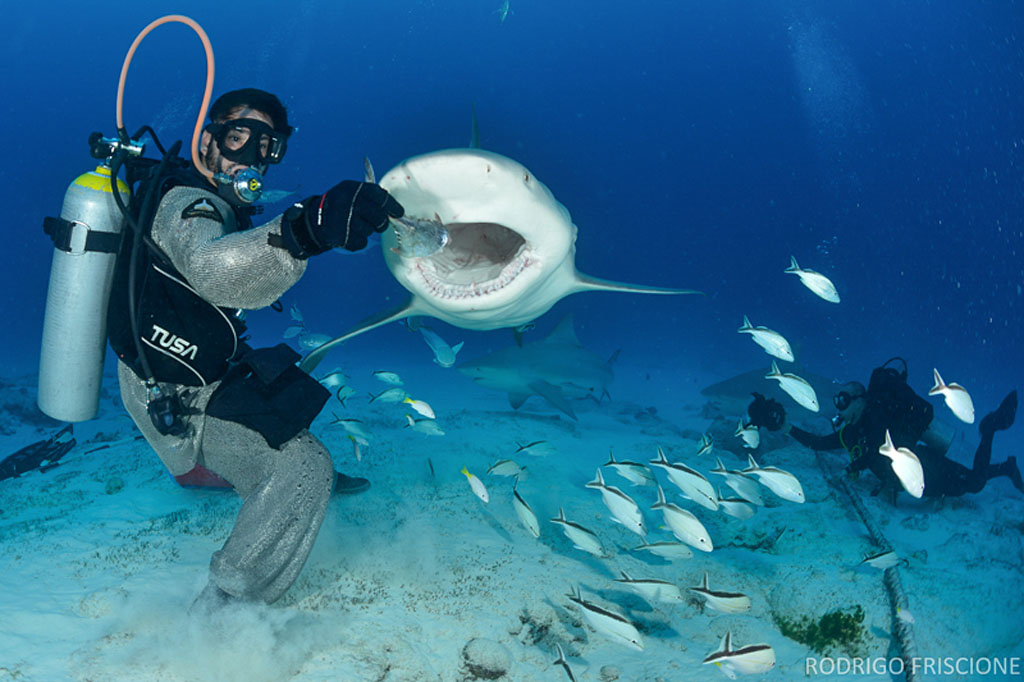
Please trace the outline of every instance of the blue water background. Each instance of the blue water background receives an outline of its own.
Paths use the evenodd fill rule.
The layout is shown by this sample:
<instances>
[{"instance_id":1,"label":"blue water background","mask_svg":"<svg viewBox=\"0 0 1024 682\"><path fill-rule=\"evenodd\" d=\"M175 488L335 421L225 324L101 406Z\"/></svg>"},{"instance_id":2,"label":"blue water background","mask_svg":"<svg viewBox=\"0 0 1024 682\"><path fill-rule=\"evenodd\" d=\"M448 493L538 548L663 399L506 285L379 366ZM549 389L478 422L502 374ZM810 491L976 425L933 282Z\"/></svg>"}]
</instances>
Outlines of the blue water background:
<instances>
[{"instance_id":1,"label":"blue water background","mask_svg":"<svg viewBox=\"0 0 1024 682\"><path fill-rule=\"evenodd\" d=\"M722 377L766 364L767 356L736 332L743 315L786 334L807 369L839 378L865 378L872 367L899 353L911 361L911 382L921 393L931 385L931 366L969 387L982 413L1024 377L1019 335L1024 321L1024 167L1023 3L1012 1L671 2L644 0L631 2L512 0L513 13L500 23L496 1L375 2L213 3L186 2L28 3L5 6L5 38L0 44L4 155L0 196L6 226L0 282L4 319L4 372L35 371L51 249L40 228L43 215L57 215L68 182L92 166L84 140L93 129L113 133L116 84L123 55L137 32L157 15L184 12L204 24L217 56L216 92L252 85L280 93L297 127L285 164L272 170L269 181L302 197L362 174L362 157L369 154L380 173L412 154L467 144L471 108L475 103L485 148L516 158L551 188L580 228L577 263L582 272L612 279L701 289L706 297L667 298L585 293L560 304L555 312L573 311L583 340L603 351L622 347L624 365L712 371ZM189 137L201 96L204 70L201 46L189 29L176 25L160 28L144 42L129 76L125 111L129 130L151 123L166 142ZM314 330L334 334L405 295L376 254L318 257L285 302L298 302ZM844 300L837 306L818 299L783 271L790 257L833 278ZM349 353L406 353L418 341L386 328L349 343ZM251 316L256 341L275 342L289 320L269 310ZM447 331L445 335L501 346L508 336Z\"/></svg>"}]
</instances>

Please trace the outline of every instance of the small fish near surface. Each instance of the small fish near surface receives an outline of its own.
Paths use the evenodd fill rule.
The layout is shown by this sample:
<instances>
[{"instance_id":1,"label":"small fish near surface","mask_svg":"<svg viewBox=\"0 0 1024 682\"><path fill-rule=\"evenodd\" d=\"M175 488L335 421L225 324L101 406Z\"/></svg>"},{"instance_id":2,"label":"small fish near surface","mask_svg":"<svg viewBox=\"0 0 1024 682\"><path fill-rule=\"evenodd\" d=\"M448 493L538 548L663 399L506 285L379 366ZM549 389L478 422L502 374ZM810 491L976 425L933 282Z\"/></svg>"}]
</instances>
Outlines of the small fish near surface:
<instances>
[{"instance_id":1,"label":"small fish near surface","mask_svg":"<svg viewBox=\"0 0 1024 682\"><path fill-rule=\"evenodd\" d=\"M791 347L787 340L780 334L763 326L753 326L744 314L743 323L737 332L750 334L751 338L769 354L784 361L793 362L795 358Z\"/></svg>"},{"instance_id":2,"label":"small fish near surface","mask_svg":"<svg viewBox=\"0 0 1024 682\"><path fill-rule=\"evenodd\" d=\"M73 436L73 426L68 424L50 438L29 445L22 448L0 461L0 480L15 478L30 471L37 470L44 473L57 466L60 460L77 444Z\"/></svg>"},{"instance_id":3,"label":"small fish near surface","mask_svg":"<svg viewBox=\"0 0 1024 682\"><path fill-rule=\"evenodd\" d=\"M642 537L646 536L647 531L644 522L642 514L636 502L630 497L618 488L606 485L603 479L600 468L598 467L595 480L587 483L586 487L599 490L602 495L602 500L611 513L614 521Z\"/></svg>"},{"instance_id":4,"label":"small fish near surface","mask_svg":"<svg viewBox=\"0 0 1024 682\"><path fill-rule=\"evenodd\" d=\"M572 592L567 595L572 602L576 604L585 621L598 633L616 642L641 652L644 648L642 637L634 625L623 615L582 598L579 588L575 588Z\"/></svg>"},{"instance_id":5,"label":"small fish near surface","mask_svg":"<svg viewBox=\"0 0 1024 682\"><path fill-rule=\"evenodd\" d=\"M568 520L564 514L564 510L560 508L558 518L550 519L550 522L557 524L561 526L566 537L572 542L574 547L597 557L604 557L605 553L596 534L579 524Z\"/></svg>"},{"instance_id":6,"label":"small fish near surface","mask_svg":"<svg viewBox=\"0 0 1024 682\"><path fill-rule=\"evenodd\" d=\"M797 275L805 286L819 297L829 302L836 303L840 303L840 297L834 285L829 278L822 274L810 269L801 269L797 263L795 257L791 256L791 265L784 272Z\"/></svg>"},{"instance_id":7,"label":"small fish near surface","mask_svg":"<svg viewBox=\"0 0 1024 682\"><path fill-rule=\"evenodd\" d=\"M819 404L814 389L809 382L792 373L782 373L773 360L770 373L764 378L778 381L780 388L796 401L800 405L813 412L819 412Z\"/></svg>"},{"instance_id":8,"label":"small fish near surface","mask_svg":"<svg viewBox=\"0 0 1024 682\"><path fill-rule=\"evenodd\" d=\"M921 498L925 488L924 472L918 458L910 449L903 447L895 448L888 428L885 434L885 441L879 448L879 454L890 459L892 468L904 489L915 498Z\"/></svg>"},{"instance_id":9,"label":"small fish near surface","mask_svg":"<svg viewBox=\"0 0 1024 682\"><path fill-rule=\"evenodd\" d=\"M731 631L726 634L718 648L704 659L703 664L713 664L719 667L725 675L732 679L736 679L737 674L760 674L770 671L775 665L776 660L774 650L768 644L756 644L733 649Z\"/></svg>"},{"instance_id":10,"label":"small fish near surface","mask_svg":"<svg viewBox=\"0 0 1024 682\"><path fill-rule=\"evenodd\" d=\"M969 424L973 424L975 419L975 412L972 399L966 389L956 382L944 383L937 369L933 369L935 385L929 390L928 395L942 395L946 404L958 419Z\"/></svg>"}]
</instances>

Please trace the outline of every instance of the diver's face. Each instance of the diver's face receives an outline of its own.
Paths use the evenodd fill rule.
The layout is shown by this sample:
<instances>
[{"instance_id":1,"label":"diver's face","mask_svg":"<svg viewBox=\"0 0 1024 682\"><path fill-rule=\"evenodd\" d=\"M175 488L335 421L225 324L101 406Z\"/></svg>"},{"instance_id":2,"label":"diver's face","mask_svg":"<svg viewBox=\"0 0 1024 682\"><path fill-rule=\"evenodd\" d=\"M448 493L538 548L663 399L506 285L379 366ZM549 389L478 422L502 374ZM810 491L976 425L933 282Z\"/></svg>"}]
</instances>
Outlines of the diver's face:
<instances>
[{"instance_id":1,"label":"diver's face","mask_svg":"<svg viewBox=\"0 0 1024 682\"><path fill-rule=\"evenodd\" d=\"M835 425L856 423L863 415L866 405L865 391L861 383L851 382L842 387L833 397L833 403L838 413L834 420Z\"/></svg>"},{"instance_id":2,"label":"diver's face","mask_svg":"<svg viewBox=\"0 0 1024 682\"><path fill-rule=\"evenodd\" d=\"M220 173L233 177L238 173L249 168L247 165L230 160L223 156L216 140L210 133L204 131L200 145L200 153L201 159L206 167L215 174ZM221 122L245 118L259 120L273 128L274 123L270 116L260 111L246 107L240 107L231 111ZM261 154L266 155L270 141L268 137L266 140L261 140Z\"/></svg>"}]
</instances>

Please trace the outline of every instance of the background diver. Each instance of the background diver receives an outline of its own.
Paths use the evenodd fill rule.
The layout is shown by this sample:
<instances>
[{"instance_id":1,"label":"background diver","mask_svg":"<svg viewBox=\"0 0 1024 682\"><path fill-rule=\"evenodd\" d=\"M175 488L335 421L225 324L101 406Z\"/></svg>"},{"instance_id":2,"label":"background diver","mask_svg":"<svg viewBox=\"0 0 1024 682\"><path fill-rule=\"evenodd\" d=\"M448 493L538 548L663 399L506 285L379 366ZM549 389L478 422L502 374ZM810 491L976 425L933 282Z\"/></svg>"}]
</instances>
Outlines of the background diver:
<instances>
[{"instance_id":1,"label":"background diver","mask_svg":"<svg viewBox=\"0 0 1024 682\"><path fill-rule=\"evenodd\" d=\"M808 448L824 451L846 450L852 459L846 470L852 474L868 468L881 482L872 495L889 488L894 495L902 488L888 460L878 452L888 429L896 447L907 447L917 455L921 463L925 479L924 495L929 497L956 496L981 491L990 479L1006 475L1018 491L1024 492L1024 484L1014 456L997 465L991 465L991 452L994 432L1012 427L1017 409L1017 393L1014 389L1003 400L997 409L984 417L979 424L981 439L970 468L945 457L950 443L940 436L932 424L934 413L932 404L915 393L906 382L906 364L898 357L873 370L867 389L856 381L844 384L832 399L838 412L833 421L834 433L822 436L803 430L788 423L783 405L756 392L748 410L750 424L786 433ZM889 366L895 360L902 362L902 370Z\"/></svg>"}]
</instances>

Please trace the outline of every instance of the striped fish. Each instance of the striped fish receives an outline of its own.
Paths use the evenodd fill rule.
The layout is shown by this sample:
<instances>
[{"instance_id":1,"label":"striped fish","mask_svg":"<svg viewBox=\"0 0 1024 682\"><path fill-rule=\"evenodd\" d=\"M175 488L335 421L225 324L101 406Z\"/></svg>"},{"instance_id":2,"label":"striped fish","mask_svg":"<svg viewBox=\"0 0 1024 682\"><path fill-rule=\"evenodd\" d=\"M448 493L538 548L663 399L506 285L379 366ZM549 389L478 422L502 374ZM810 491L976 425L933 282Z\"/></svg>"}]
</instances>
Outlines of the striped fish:
<instances>
[{"instance_id":1,"label":"striped fish","mask_svg":"<svg viewBox=\"0 0 1024 682\"><path fill-rule=\"evenodd\" d=\"M517 515L524 526L535 538L539 538L540 534L539 524L536 516L528 504L517 491L517 486L514 485L513 492L513 505Z\"/></svg>"},{"instance_id":2,"label":"striped fish","mask_svg":"<svg viewBox=\"0 0 1024 682\"><path fill-rule=\"evenodd\" d=\"M586 484L586 487L600 490L604 503L611 513L614 521L618 522L629 530L643 537L647 532L641 511L635 501L619 489L605 484L599 467L596 473L596 479Z\"/></svg>"},{"instance_id":3,"label":"striped fish","mask_svg":"<svg viewBox=\"0 0 1024 682\"><path fill-rule=\"evenodd\" d=\"M705 572L700 586L688 588L692 592L702 598L705 605L719 612L731 614L742 613L750 610L751 604L750 598L743 594L710 590L707 571Z\"/></svg>"},{"instance_id":4,"label":"striped fish","mask_svg":"<svg viewBox=\"0 0 1024 682\"><path fill-rule=\"evenodd\" d=\"M661 509L666 523L676 537L691 546L706 552L710 552L714 549L712 542L705 528L697 518L690 512L679 507L673 503L667 503L662 487L658 486L658 501L651 509Z\"/></svg>"},{"instance_id":5,"label":"striped fish","mask_svg":"<svg viewBox=\"0 0 1024 682\"><path fill-rule=\"evenodd\" d=\"M714 489L706 478L698 472L681 463L670 463L660 445L657 449L658 458L649 462L650 465L662 468L667 474L669 479L690 499L707 508L714 510L718 509L717 497Z\"/></svg>"},{"instance_id":6,"label":"striped fish","mask_svg":"<svg viewBox=\"0 0 1024 682\"><path fill-rule=\"evenodd\" d=\"M684 598L678 586L670 582L656 579L634 579L624 571L620 571L623 578L614 581L624 585L653 605L657 603L669 603L673 604L682 602Z\"/></svg>"},{"instance_id":7,"label":"striped fish","mask_svg":"<svg viewBox=\"0 0 1024 682\"><path fill-rule=\"evenodd\" d=\"M597 557L601 557L606 556L597 536L593 532L579 524L568 520L565 516L563 509L560 508L558 518L550 519L550 522L558 524L562 526L563 532L572 543L574 547Z\"/></svg>"},{"instance_id":8,"label":"striped fish","mask_svg":"<svg viewBox=\"0 0 1024 682\"><path fill-rule=\"evenodd\" d=\"M737 673L746 674L758 674L767 672L775 666L775 654L773 648L766 644L750 645L736 649L732 649L731 631L726 634L718 648L704 659L703 664L715 664L731 679L735 679Z\"/></svg>"},{"instance_id":9,"label":"striped fish","mask_svg":"<svg viewBox=\"0 0 1024 682\"><path fill-rule=\"evenodd\" d=\"M638 651L643 651L644 647L641 635L633 624L626 618L620 614L582 598L578 587L567 595L571 601L577 605L584 619L594 630L612 640Z\"/></svg>"}]
</instances>

